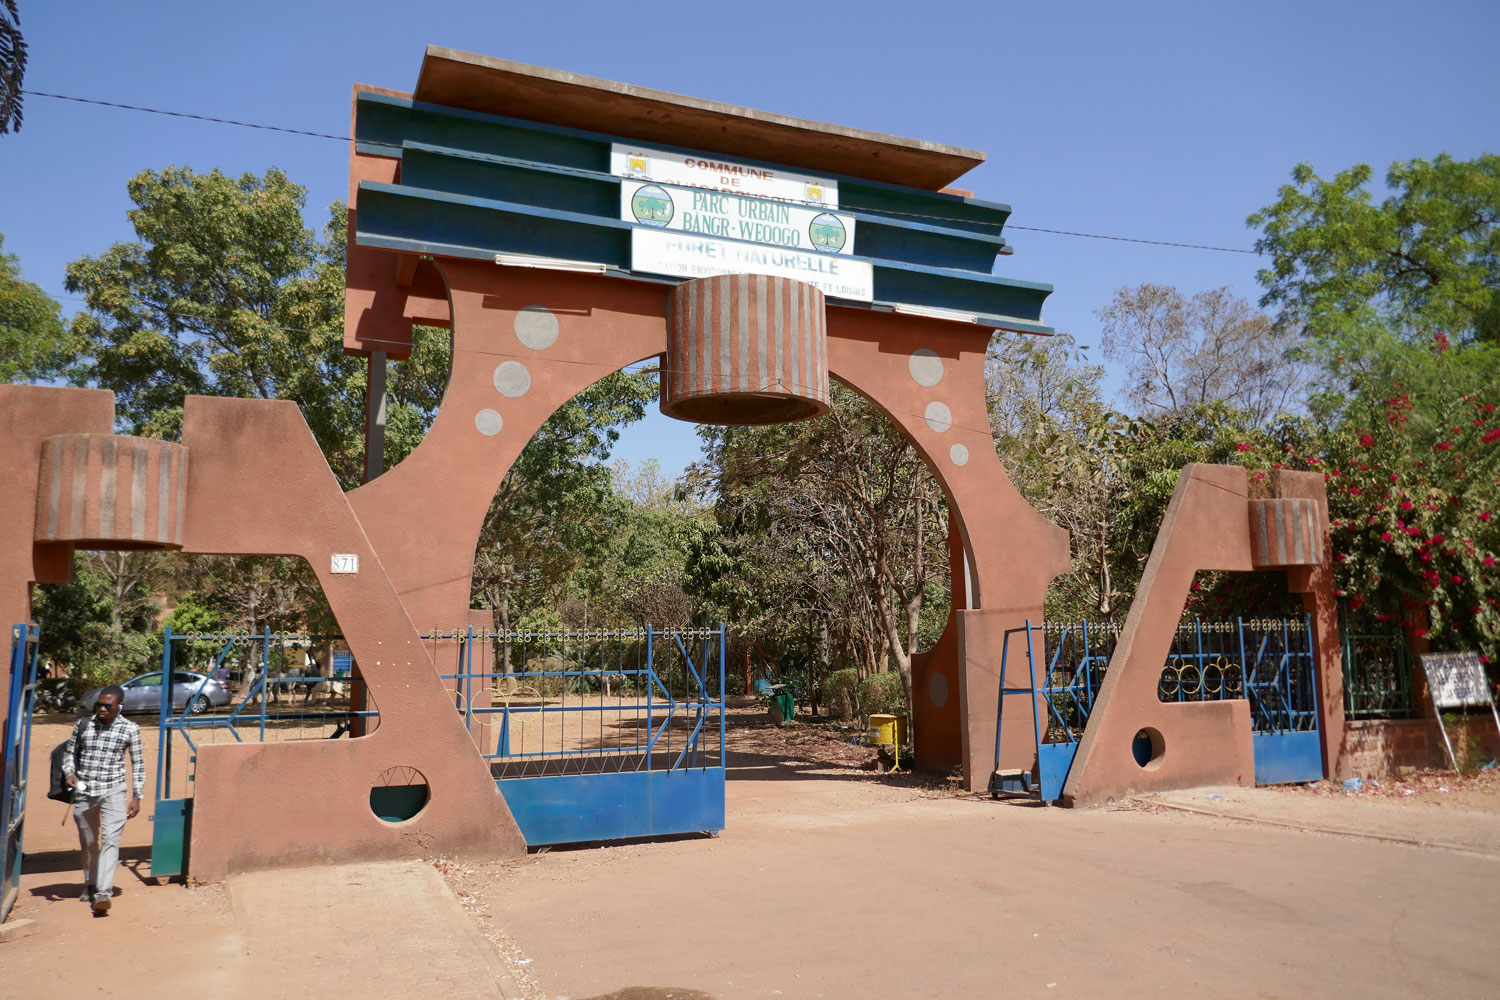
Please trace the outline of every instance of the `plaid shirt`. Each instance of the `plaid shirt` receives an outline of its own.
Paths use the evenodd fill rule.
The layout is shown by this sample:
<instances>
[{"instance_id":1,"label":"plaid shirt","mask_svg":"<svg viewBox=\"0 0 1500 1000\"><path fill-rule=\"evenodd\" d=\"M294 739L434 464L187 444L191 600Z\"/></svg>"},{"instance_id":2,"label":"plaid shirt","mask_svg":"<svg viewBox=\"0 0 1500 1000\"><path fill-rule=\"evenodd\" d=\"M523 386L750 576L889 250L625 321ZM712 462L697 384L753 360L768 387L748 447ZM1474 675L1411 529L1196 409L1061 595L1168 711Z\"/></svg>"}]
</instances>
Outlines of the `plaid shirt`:
<instances>
[{"instance_id":1,"label":"plaid shirt","mask_svg":"<svg viewBox=\"0 0 1500 1000\"><path fill-rule=\"evenodd\" d=\"M108 728L101 728L93 717L81 718L72 730L63 759L64 774L74 774L75 750L82 739L82 746L77 751L78 761L77 776L89 785L84 795L90 798L103 796L124 787L124 751L129 748L132 765L132 788L137 797L143 796L145 773L140 727L135 723L119 715Z\"/></svg>"}]
</instances>

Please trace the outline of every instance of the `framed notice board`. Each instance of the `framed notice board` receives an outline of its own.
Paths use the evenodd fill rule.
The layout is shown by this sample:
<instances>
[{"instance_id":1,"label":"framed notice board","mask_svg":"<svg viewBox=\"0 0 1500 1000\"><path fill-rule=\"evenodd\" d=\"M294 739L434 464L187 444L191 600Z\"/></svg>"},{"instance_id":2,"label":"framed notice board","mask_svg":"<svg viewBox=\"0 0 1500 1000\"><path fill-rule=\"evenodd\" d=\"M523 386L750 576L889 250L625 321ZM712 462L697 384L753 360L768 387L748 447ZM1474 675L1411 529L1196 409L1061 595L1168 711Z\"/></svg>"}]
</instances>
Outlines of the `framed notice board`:
<instances>
[{"instance_id":1,"label":"framed notice board","mask_svg":"<svg viewBox=\"0 0 1500 1000\"><path fill-rule=\"evenodd\" d=\"M1496 709L1488 677L1476 651L1425 653L1420 657L1439 725L1450 761L1456 769L1456 758L1442 719L1442 712L1446 709L1489 705L1500 732L1500 713Z\"/></svg>"}]
</instances>

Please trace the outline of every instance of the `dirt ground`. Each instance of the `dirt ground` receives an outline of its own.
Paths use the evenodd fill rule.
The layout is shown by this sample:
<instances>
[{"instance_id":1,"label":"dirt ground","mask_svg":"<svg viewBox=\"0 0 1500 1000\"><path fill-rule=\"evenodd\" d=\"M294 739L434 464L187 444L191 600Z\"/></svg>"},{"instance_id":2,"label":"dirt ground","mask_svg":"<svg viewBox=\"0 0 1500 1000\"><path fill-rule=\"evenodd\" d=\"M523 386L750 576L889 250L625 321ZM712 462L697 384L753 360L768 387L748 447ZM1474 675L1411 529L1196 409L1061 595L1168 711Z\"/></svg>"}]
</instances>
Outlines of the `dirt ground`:
<instances>
[{"instance_id":1,"label":"dirt ground","mask_svg":"<svg viewBox=\"0 0 1500 1000\"><path fill-rule=\"evenodd\" d=\"M1203 790L1129 802L1114 810L1061 810L959 794L953 781L866 770L871 751L840 739L837 727L773 727L747 708L729 718L728 828L719 836L535 851L520 861L475 864L430 858L459 903L501 955L510 977L489 994L533 998L951 997L1170 996L1500 996L1500 953L1492 942L1500 906L1500 785L1493 776L1413 775L1410 796L1311 788ZM105 922L87 920L68 854L30 859L17 915L38 920L36 935L0 946L0 998L69 995L81 986L101 995L133 996L132 987L235 996L233 970L273 954L286 968L314 970L319 998L369 997L373 983L357 973L362 961L394 970L432 966L431 936L374 938L369 908L333 905L316 911L322 937L284 933L262 947L251 929L276 928L288 894L225 887L155 887L130 874L116 912ZM128 977L66 983L69 958L101 946L123 957ZM28 821L28 849L76 843L46 807ZM412 896L377 906L423 929L438 901ZM257 979L258 996L303 995L293 979ZM139 818L127 826L126 844L149 844L149 825ZM402 995L452 997L452 987L407 987ZM33 757L56 741L38 724ZM386 884L397 875L367 872L356 881ZM328 938L344 943L340 955L326 951ZM411 893L431 892L407 875Z\"/></svg>"}]
</instances>

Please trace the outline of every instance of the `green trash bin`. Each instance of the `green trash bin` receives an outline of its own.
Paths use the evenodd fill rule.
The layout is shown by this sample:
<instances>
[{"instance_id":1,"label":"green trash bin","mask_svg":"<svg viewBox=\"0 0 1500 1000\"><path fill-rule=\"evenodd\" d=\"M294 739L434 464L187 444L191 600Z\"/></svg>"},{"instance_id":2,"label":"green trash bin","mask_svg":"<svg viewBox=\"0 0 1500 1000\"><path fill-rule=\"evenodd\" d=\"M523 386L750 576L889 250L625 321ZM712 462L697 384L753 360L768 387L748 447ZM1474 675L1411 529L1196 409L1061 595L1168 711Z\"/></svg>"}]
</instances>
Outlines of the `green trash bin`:
<instances>
[{"instance_id":1,"label":"green trash bin","mask_svg":"<svg viewBox=\"0 0 1500 1000\"><path fill-rule=\"evenodd\" d=\"M774 685L769 700L769 710L772 721L778 724L789 724L794 716L794 702L792 690L788 685Z\"/></svg>"}]
</instances>

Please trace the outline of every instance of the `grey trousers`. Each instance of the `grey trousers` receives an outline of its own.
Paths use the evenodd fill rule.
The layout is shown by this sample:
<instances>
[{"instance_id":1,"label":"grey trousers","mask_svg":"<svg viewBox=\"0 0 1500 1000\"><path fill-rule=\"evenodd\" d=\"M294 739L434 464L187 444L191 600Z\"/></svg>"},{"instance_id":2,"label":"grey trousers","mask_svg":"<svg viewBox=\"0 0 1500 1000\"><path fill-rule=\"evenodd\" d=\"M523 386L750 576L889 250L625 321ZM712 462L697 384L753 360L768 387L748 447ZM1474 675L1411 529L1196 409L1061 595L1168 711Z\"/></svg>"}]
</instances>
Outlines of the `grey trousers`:
<instances>
[{"instance_id":1,"label":"grey trousers","mask_svg":"<svg viewBox=\"0 0 1500 1000\"><path fill-rule=\"evenodd\" d=\"M79 835L86 884L93 887L96 896L109 897L112 893L122 831L127 819L126 809L128 790L123 787L103 796L79 796L73 804L73 812Z\"/></svg>"}]
</instances>

